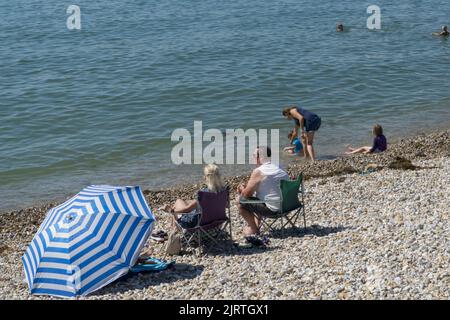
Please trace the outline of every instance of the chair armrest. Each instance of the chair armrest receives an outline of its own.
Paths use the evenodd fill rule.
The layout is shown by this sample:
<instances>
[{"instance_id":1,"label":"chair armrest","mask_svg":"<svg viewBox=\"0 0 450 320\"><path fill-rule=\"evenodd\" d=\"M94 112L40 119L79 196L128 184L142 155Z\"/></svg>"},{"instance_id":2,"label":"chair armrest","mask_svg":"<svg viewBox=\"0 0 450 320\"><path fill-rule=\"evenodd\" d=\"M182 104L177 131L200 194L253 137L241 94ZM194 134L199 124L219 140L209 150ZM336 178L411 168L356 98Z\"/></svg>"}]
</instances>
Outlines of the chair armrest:
<instances>
[{"instance_id":1,"label":"chair armrest","mask_svg":"<svg viewBox=\"0 0 450 320\"><path fill-rule=\"evenodd\" d=\"M239 203L244 204L264 204L268 201L258 200L250 200L246 199L248 200L239 200Z\"/></svg>"},{"instance_id":2,"label":"chair armrest","mask_svg":"<svg viewBox=\"0 0 450 320\"><path fill-rule=\"evenodd\" d=\"M161 211L165 214L170 215L194 215L199 213L197 211L193 211L185 213L179 213L173 212Z\"/></svg>"}]
</instances>

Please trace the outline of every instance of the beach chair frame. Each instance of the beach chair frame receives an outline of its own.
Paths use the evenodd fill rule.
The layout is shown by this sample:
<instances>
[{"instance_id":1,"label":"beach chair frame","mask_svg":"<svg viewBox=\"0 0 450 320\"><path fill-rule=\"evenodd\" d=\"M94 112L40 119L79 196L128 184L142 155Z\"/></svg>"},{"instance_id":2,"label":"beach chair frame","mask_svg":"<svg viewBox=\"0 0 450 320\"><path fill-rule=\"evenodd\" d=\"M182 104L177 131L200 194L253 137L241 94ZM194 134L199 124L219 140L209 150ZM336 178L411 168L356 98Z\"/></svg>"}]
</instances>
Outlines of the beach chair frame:
<instances>
[{"instance_id":1,"label":"beach chair frame","mask_svg":"<svg viewBox=\"0 0 450 320\"><path fill-rule=\"evenodd\" d=\"M280 180L280 204L281 210L277 213L270 217L260 216L253 212L253 213L261 222L259 233L269 232L273 233L276 232L276 223L279 222L282 237L284 237L284 231L286 227L290 225L295 229L298 229L297 222L302 216L304 228L306 227L305 192L303 180L303 173L301 173L296 180ZM248 203L257 204L257 203L266 204L267 202L263 200L240 200L242 204Z\"/></svg>"},{"instance_id":2,"label":"beach chair frame","mask_svg":"<svg viewBox=\"0 0 450 320\"><path fill-rule=\"evenodd\" d=\"M175 224L181 236L182 248L185 250L194 249L199 254L209 252L212 246L220 246L220 240L228 240L232 241L232 227L230 205L230 196L229 187L217 193L205 191L199 191L197 195L197 209L200 214L199 220L196 226L192 228L183 228L175 219ZM217 208L209 208L211 203L215 204ZM196 214L194 213L185 213L188 214Z\"/></svg>"}]
</instances>

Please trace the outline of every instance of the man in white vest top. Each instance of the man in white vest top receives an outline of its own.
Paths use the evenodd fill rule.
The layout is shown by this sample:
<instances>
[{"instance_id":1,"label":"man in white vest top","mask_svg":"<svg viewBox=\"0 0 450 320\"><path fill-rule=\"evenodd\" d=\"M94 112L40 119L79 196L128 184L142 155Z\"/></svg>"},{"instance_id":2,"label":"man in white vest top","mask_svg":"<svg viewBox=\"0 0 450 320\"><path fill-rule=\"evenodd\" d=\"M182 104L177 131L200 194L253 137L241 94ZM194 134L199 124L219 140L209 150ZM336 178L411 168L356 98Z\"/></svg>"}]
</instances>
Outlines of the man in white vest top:
<instances>
[{"instance_id":1,"label":"man in white vest top","mask_svg":"<svg viewBox=\"0 0 450 320\"><path fill-rule=\"evenodd\" d=\"M258 234L261 216L269 217L275 214L281 210L281 200L280 180L289 180L289 175L276 164L271 163L271 150L269 147L261 146L254 151L253 155L258 166L252 173L246 187L242 185L238 187L238 206L240 215L244 218L248 225L243 231L246 236ZM248 204L245 203L241 204L239 199L249 199L253 200L257 199L266 201L266 203Z\"/></svg>"}]
</instances>

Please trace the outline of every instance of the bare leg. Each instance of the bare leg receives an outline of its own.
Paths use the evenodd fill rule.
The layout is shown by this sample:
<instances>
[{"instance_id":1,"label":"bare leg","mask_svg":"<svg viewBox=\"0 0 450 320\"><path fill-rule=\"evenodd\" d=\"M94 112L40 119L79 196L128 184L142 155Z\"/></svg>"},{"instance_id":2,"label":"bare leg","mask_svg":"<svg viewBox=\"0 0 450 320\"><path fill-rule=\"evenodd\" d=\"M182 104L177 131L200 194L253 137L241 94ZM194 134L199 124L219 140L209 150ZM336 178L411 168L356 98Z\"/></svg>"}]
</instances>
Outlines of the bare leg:
<instances>
[{"instance_id":1,"label":"bare leg","mask_svg":"<svg viewBox=\"0 0 450 320\"><path fill-rule=\"evenodd\" d=\"M306 135L301 137L301 142L303 147L302 149L301 156L306 160L308 158L308 154L307 145Z\"/></svg>"},{"instance_id":2,"label":"bare leg","mask_svg":"<svg viewBox=\"0 0 450 320\"><path fill-rule=\"evenodd\" d=\"M370 146L362 146L364 147L356 148L350 148L349 146L349 151L345 152L345 154L349 154L364 153L369 153L371 148Z\"/></svg>"},{"instance_id":3,"label":"bare leg","mask_svg":"<svg viewBox=\"0 0 450 320\"><path fill-rule=\"evenodd\" d=\"M244 219L248 225L248 226L249 227L244 229L244 235L248 236L249 235L253 234L257 234L259 229L258 227L259 223L258 219L256 218L254 214L245 209L240 205L239 206L239 213Z\"/></svg>"},{"instance_id":4,"label":"bare leg","mask_svg":"<svg viewBox=\"0 0 450 320\"><path fill-rule=\"evenodd\" d=\"M192 210L189 210L196 201L195 200L187 201L181 199L177 199L173 207L175 213L186 213Z\"/></svg>"},{"instance_id":5,"label":"bare leg","mask_svg":"<svg viewBox=\"0 0 450 320\"><path fill-rule=\"evenodd\" d=\"M307 160L308 156L308 152L306 142L304 145L302 157L303 157L303 159Z\"/></svg>"},{"instance_id":6,"label":"bare leg","mask_svg":"<svg viewBox=\"0 0 450 320\"><path fill-rule=\"evenodd\" d=\"M313 144L314 136L314 132L306 132L306 144L307 142L306 150L310 157L313 162L316 160L315 155Z\"/></svg>"},{"instance_id":7,"label":"bare leg","mask_svg":"<svg viewBox=\"0 0 450 320\"><path fill-rule=\"evenodd\" d=\"M172 228L176 228L175 221L182 215L177 213L187 213L191 211L195 208L196 204L196 200L186 201L178 198L173 206L166 205L165 207L165 211L173 213L172 214L171 225Z\"/></svg>"}]
</instances>

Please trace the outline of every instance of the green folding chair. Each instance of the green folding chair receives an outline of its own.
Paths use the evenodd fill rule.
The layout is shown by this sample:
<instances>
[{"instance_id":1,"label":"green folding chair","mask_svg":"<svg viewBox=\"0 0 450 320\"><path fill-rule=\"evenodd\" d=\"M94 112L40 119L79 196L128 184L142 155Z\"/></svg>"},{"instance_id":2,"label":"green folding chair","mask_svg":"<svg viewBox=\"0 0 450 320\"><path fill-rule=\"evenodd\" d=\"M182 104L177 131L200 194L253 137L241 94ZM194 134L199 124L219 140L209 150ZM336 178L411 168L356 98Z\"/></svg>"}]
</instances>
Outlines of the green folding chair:
<instances>
[{"instance_id":1,"label":"green folding chair","mask_svg":"<svg viewBox=\"0 0 450 320\"><path fill-rule=\"evenodd\" d=\"M306 229L306 219L304 197L303 174L302 172L296 180L280 180L281 200L280 198L281 206L281 210L270 217L264 217L258 216L261 220L260 232L263 233L267 231L274 232L276 231L275 223L280 222L282 236L284 236L284 230L286 226L291 226L296 229L298 228L296 224L301 215L303 218L303 224ZM266 203L266 201L260 200L242 200L241 203Z\"/></svg>"}]
</instances>

